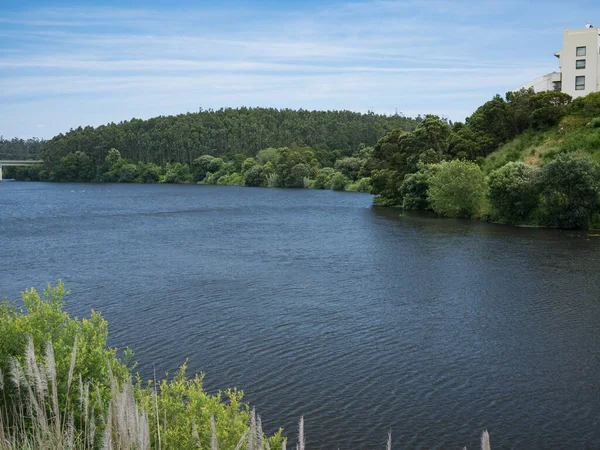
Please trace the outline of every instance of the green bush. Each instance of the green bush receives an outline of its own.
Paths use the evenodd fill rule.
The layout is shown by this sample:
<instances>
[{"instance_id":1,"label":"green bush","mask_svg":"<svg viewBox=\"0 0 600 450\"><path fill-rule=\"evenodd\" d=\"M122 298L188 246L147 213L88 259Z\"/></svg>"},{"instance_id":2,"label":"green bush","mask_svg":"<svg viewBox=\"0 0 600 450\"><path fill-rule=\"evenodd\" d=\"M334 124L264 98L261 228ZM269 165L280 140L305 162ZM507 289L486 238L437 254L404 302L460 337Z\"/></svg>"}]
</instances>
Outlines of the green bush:
<instances>
[{"instance_id":1,"label":"green bush","mask_svg":"<svg viewBox=\"0 0 600 450\"><path fill-rule=\"evenodd\" d=\"M327 167L319 170L317 175L311 187L315 189L331 189L331 177L337 172L332 168Z\"/></svg>"},{"instance_id":2,"label":"green bush","mask_svg":"<svg viewBox=\"0 0 600 450\"><path fill-rule=\"evenodd\" d=\"M161 178L160 182L165 183L189 183L193 182L193 177L187 164L177 163L167 164L165 173Z\"/></svg>"},{"instance_id":3,"label":"green bush","mask_svg":"<svg viewBox=\"0 0 600 450\"><path fill-rule=\"evenodd\" d=\"M311 177L311 170L309 165L303 163L299 163L292 167L288 177L286 179L285 183L285 187L296 188L300 188L305 187L305 179Z\"/></svg>"},{"instance_id":4,"label":"green bush","mask_svg":"<svg viewBox=\"0 0 600 450\"><path fill-rule=\"evenodd\" d=\"M346 157L336 161L334 167L336 171L340 172L352 181L357 180L359 172L363 163L361 159L354 157Z\"/></svg>"},{"instance_id":5,"label":"green bush","mask_svg":"<svg viewBox=\"0 0 600 450\"><path fill-rule=\"evenodd\" d=\"M346 176L341 173L338 172L331 176L331 190L338 191L344 191L346 187L350 182L350 181Z\"/></svg>"},{"instance_id":6,"label":"green bush","mask_svg":"<svg viewBox=\"0 0 600 450\"><path fill-rule=\"evenodd\" d=\"M594 117L587 125L587 127L591 128L596 129L600 128L600 117Z\"/></svg>"},{"instance_id":7,"label":"green bush","mask_svg":"<svg viewBox=\"0 0 600 450\"><path fill-rule=\"evenodd\" d=\"M469 218L477 215L481 208L486 194L486 185L484 176L479 166L471 162L455 160L449 162L445 161L439 164L434 175L429 179L428 200L433 210L438 214L449 217L460 217Z\"/></svg>"},{"instance_id":8,"label":"green bush","mask_svg":"<svg viewBox=\"0 0 600 450\"><path fill-rule=\"evenodd\" d=\"M371 193L372 189L371 181L370 177L365 177L358 180L357 182L348 184L345 189L346 191L350 192L354 192Z\"/></svg>"},{"instance_id":9,"label":"green bush","mask_svg":"<svg viewBox=\"0 0 600 450\"><path fill-rule=\"evenodd\" d=\"M0 449L70 449L119 448L123 450L154 449L209 448L250 448L266 450L266 441L273 448L282 448L281 429L271 437L264 436L257 417L242 400L243 393L232 388L212 396L203 390L202 377L187 378L185 363L172 379L159 381L157 387L150 382L145 385L138 374L133 385L129 369L116 358L116 350L107 347L107 324L100 314L92 311L90 320L73 318L63 311L65 289L60 282L55 288L48 286L42 299L34 289L22 293L24 308L20 309L6 301L0 303L0 434ZM125 352L128 358L132 358L132 352Z\"/></svg>"},{"instance_id":10,"label":"green bush","mask_svg":"<svg viewBox=\"0 0 600 450\"><path fill-rule=\"evenodd\" d=\"M134 164L130 163L122 166L119 172L119 176L118 181L120 183L131 183L136 181L139 175L138 166Z\"/></svg>"},{"instance_id":11,"label":"green bush","mask_svg":"<svg viewBox=\"0 0 600 450\"><path fill-rule=\"evenodd\" d=\"M158 183L162 174L162 168L156 164L150 163L146 164L138 163L139 173L138 182L143 183Z\"/></svg>"},{"instance_id":12,"label":"green bush","mask_svg":"<svg viewBox=\"0 0 600 450\"><path fill-rule=\"evenodd\" d=\"M235 173L227 174L222 176L217 180L217 184L220 185L237 185L239 186L244 185L245 180L243 176L243 175L233 172Z\"/></svg>"},{"instance_id":13,"label":"green bush","mask_svg":"<svg viewBox=\"0 0 600 450\"><path fill-rule=\"evenodd\" d=\"M600 174L598 166L592 162L589 158L570 154L561 154L545 165L541 171L540 178L543 200L543 206L550 225L562 228L587 228L593 216L597 212L599 204L598 191L600 180Z\"/></svg>"},{"instance_id":14,"label":"green bush","mask_svg":"<svg viewBox=\"0 0 600 450\"><path fill-rule=\"evenodd\" d=\"M428 192L431 178L435 173L440 164L425 165L416 173L406 175L400 189L400 194L402 198L402 202L401 206L405 209L410 210L427 210L432 208L429 203Z\"/></svg>"},{"instance_id":15,"label":"green bush","mask_svg":"<svg viewBox=\"0 0 600 450\"><path fill-rule=\"evenodd\" d=\"M63 309L66 291L61 281L55 288L48 285L42 298L34 288L22 293L23 308L19 308L5 300L0 305L0 369L2 373L15 375L23 367L32 367L32 362L27 360L33 354L48 354L48 342L52 345L52 366L50 372L30 370L37 384L43 386L48 385L52 389L57 389L52 408L70 412L75 416L74 425L80 431L79 426L83 420L80 408L72 408L81 402L82 389L87 386L99 391L100 399L95 395L89 397L89 409L102 409L110 399L111 385L111 376L122 383L130 378L127 367L116 359L116 350L107 347L108 325L99 313L92 311L90 319L71 318ZM20 386L6 382L2 390L7 408L13 405L16 412L26 392L26 385ZM25 426L31 427L35 419L33 415L27 415ZM30 349L28 342L32 343Z\"/></svg>"},{"instance_id":16,"label":"green bush","mask_svg":"<svg viewBox=\"0 0 600 450\"><path fill-rule=\"evenodd\" d=\"M537 183L537 177L538 169L527 165L521 162L510 162L501 168L492 172L489 177L489 195L490 204L497 214L500 220L507 222L521 222L525 220L537 206L539 202L539 191Z\"/></svg>"},{"instance_id":17,"label":"green bush","mask_svg":"<svg viewBox=\"0 0 600 450\"><path fill-rule=\"evenodd\" d=\"M266 186L267 182L266 173L264 167L259 165L254 165L247 170L245 177L244 184L247 186L251 186L255 187Z\"/></svg>"}]
</instances>

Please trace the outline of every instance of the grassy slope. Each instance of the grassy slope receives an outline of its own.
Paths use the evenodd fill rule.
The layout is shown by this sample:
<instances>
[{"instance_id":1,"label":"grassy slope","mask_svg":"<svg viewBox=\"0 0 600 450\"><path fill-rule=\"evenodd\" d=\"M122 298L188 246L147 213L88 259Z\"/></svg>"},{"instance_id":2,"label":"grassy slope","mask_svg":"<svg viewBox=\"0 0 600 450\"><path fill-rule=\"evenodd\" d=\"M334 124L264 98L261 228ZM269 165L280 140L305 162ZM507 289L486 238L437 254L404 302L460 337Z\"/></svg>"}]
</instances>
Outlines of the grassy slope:
<instances>
[{"instance_id":1,"label":"grassy slope","mask_svg":"<svg viewBox=\"0 0 600 450\"><path fill-rule=\"evenodd\" d=\"M510 161L521 161L531 165L542 165L551 160L561 152L576 152L589 155L596 161L600 163L600 128L587 128L587 121L583 120L569 126L562 124L549 130L541 131L530 130L523 133L497 150L486 158L482 168L487 173L499 168Z\"/></svg>"}]
</instances>

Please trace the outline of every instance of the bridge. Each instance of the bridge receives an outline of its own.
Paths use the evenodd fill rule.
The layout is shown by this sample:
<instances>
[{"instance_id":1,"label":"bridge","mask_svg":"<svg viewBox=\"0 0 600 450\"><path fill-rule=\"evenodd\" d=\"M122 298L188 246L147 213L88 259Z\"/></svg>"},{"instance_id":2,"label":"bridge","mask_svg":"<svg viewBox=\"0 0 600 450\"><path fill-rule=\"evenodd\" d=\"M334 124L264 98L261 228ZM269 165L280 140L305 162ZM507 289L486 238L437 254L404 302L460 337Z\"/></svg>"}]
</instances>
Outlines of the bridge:
<instances>
[{"instance_id":1,"label":"bridge","mask_svg":"<svg viewBox=\"0 0 600 450\"><path fill-rule=\"evenodd\" d=\"M2 181L2 177L3 167L6 166L28 166L40 164L43 164L43 160L18 161L20 160L0 160L0 182Z\"/></svg>"}]
</instances>

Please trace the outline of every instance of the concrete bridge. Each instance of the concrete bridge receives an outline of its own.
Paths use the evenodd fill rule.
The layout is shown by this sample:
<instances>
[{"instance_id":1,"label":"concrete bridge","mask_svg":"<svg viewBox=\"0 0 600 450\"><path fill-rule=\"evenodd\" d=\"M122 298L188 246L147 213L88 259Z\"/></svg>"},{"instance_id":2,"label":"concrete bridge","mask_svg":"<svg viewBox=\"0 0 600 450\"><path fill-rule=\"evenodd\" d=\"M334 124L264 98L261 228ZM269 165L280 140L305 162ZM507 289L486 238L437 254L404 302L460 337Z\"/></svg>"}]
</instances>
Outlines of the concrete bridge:
<instances>
[{"instance_id":1,"label":"concrete bridge","mask_svg":"<svg viewBox=\"0 0 600 450\"><path fill-rule=\"evenodd\" d=\"M2 175L3 167L6 166L28 166L40 164L44 163L42 162L44 161L40 160L20 161L18 160L0 160L0 183L2 180Z\"/></svg>"}]
</instances>

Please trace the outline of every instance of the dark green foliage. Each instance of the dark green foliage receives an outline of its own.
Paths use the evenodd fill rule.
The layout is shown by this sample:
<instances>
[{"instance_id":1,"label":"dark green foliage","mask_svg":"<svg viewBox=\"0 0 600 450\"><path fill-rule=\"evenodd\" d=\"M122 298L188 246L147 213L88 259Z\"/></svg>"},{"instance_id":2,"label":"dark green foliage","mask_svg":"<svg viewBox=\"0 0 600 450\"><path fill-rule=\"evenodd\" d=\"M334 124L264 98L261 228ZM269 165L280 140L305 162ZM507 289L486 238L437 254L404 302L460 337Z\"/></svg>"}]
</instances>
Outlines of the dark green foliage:
<instances>
[{"instance_id":1,"label":"dark green foliage","mask_svg":"<svg viewBox=\"0 0 600 450\"><path fill-rule=\"evenodd\" d=\"M219 171L222 167L224 163L223 159L214 157L210 155L203 155L193 161L191 166L194 180L197 181L201 181L205 178L208 173L215 173Z\"/></svg>"},{"instance_id":2,"label":"dark green foliage","mask_svg":"<svg viewBox=\"0 0 600 450\"><path fill-rule=\"evenodd\" d=\"M400 187L403 181L403 179L397 171L390 169L381 169L379 170L374 170L371 177L372 187L372 194L379 195L383 198L385 205L402 205L402 198L400 192ZM380 201L379 204L383 204Z\"/></svg>"},{"instance_id":3,"label":"dark green foliage","mask_svg":"<svg viewBox=\"0 0 600 450\"><path fill-rule=\"evenodd\" d=\"M543 129L557 125L564 116L566 115L568 107L572 99L568 94L560 92L549 91L536 94L533 98L534 111L531 114L531 126L535 129Z\"/></svg>"},{"instance_id":4,"label":"dark green foliage","mask_svg":"<svg viewBox=\"0 0 600 450\"><path fill-rule=\"evenodd\" d=\"M539 186L537 182L537 175L538 169L520 162L510 162L499 169L492 172L489 177L489 197L491 206L497 214L499 219L505 222L512 223L517 223L525 221L539 203Z\"/></svg>"},{"instance_id":5,"label":"dark green foliage","mask_svg":"<svg viewBox=\"0 0 600 450\"><path fill-rule=\"evenodd\" d=\"M137 181L141 183L158 183L163 173L162 167L152 163L144 164L140 162L138 166L139 173Z\"/></svg>"},{"instance_id":6,"label":"dark green foliage","mask_svg":"<svg viewBox=\"0 0 600 450\"><path fill-rule=\"evenodd\" d=\"M39 159L41 148L45 142L36 138L26 140L22 139L14 138L10 140L7 140L0 136L0 160L32 160Z\"/></svg>"},{"instance_id":7,"label":"dark green foliage","mask_svg":"<svg viewBox=\"0 0 600 450\"><path fill-rule=\"evenodd\" d=\"M350 182L350 180L343 174L339 172L336 172L331 178L331 189L335 191L344 191L346 187Z\"/></svg>"},{"instance_id":8,"label":"dark green foliage","mask_svg":"<svg viewBox=\"0 0 600 450\"><path fill-rule=\"evenodd\" d=\"M241 173L244 174L251 168L255 166L256 164L256 162L254 158L246 158L243 162L241 166Z\"/></svg>"},{"instance_id":9,"label":"dark green foliage","mask_svg":"<svg viewBox=\"0 0 600 450\"><path fill-rule=\"evenodd\" d=\"M311 187L315 189L331 189L331 177L336 173L335 169L328 167L319 170L317 175L315 178Z\"/></svg>"},{"instance_id":10,"label":"dark green foliage","mask_svg":"<svg viewBox=\"0 0 600 450\"><path fill-rule=\"evenodd\" d=\"M310 177L311 173L311 169L309 165L303 163L299 163L292 167L289 175L285 179L285 187L291 187L296 188L305 187L304 179Z\"/></svg>"},{"instance_id":11,"label":"dark green foliage","mask_svg":"<svg viewBox=\"0 0 600 450\"><path fill-rule=\"evenodd\" d=\"M193 177L187 164L175 163L171 164L167 164L166 170L164 175L160 181L164 183L189 183L193 182Z\"/></svg>"},{"instance_id":12,"label":"dark green foliage","mask_svg":"<svg viewBox=\"0 0 600 450\"><path fill-rule=\"evenodd\" d=\"M475 163L457 160L440 163L435 172L429 179L428 200L433 210L442 216L469 218L477 215L481 207L486 191L485 178L480 168Z\"/></svg>"},{"instance_id":13,"label":"dark green foliage","mask_svg":"<svg viewBox=\"0 0 600 450\"><path fill-rule=\"evenodd\" d=\"M4 178L9 179L15 179L19 181L47 181L47 173L44 169L44 165L32 165L30 166L10 166L4 167Z\"/></svg>"},{"instance_id":14,"label":"dark green foliage","mask_svg":"<svg viewBox=\"0 0 600 450\"><path fill-rule=\"evenodd\" d=\"M95 128L91 127L78 128L57 136L46 143L42 151L43 157L52 172L61 158L76 151L84 151L96 165L102 165L109 148L119 148L123 158L146 163L151 162L164 166L168 163L178 162L190 164L202 155L226 157L239 166L249 156L253 157L262 149L297 145L330 150L338 150L343 154L349 155L362 143L373 146L379 138L389 131L396 128L411 130L416 126L416 120L396 115L392 116L377 115L372 113L364 114L347 111L329 111L283 110L260 108L228 108L215 111L211 110L166 117L158 117L147 120L134 119L116 124L112 123Z\"/></svg>"},{"instance_id":15,"label":"dark green foliage","mask_svg":"<svg viewBox=\"0 0 600 450\"><path fill-rule=\"evenodd\" d=\"M291 148L286 147L278 149L279 156L275 165L275 171L278 181L280 187L304 187L304 178L312 176L311 167L311 162L314 156L313 150L307 147L299 148Z\"/></svg>"},{"instance_id":16,"label":"dark green foliage","mask_svg":"<svg viewBox=\"0 0 600 450\"><path fill-rule=\"evenodd\" d=\"M354 157L346 157L336 161L334 166L336 170L340 172L344 175L349 179L353 181L357 180L363 162L360 158Z\"/></svg>"},{"instance_id":17,"label":"dark green foliage","mask_svg":"<svg viewBox=\"0 0 600 450\"><path fill-rule=\"evenodd\" d=\"M351 183L345 186L345 190L349 192L353 192L372 193L372 185L370 177L366 177L358 180L354 183Z\"/></svg>"},{"instance_id":18,"label":"dark green foliage","mask_svg":"<svg viewBox=\"0 0 600 450\"><path fill-rule=\"evenodd\" d=\"M588 128L596 129L600 128L600 117L596 117L592 119L587 125Z\"/></svg>"},{"instance_id":19,"label":"dark green foliage","mask_svg":"<svg viewBox=\"0 0 600 450\"><path fill-rule=\"evenodd\" d=\"M541 172L540 181L542 188L543 204L546 214L551 225L562 228L584 228L588 226L599 205L598 192L598 187L600 180L599 167L588 158L569 154L561 154L544 166Z\"/></svg>"},{"instance_id":20,"label":"dark green foliage","mask_svg":"<svg viewBox=\"0 0 600 450\"><path fill-rule=\"evenodd\" d=\"M426 210L431 209L428 197L428 192L430 180L435 173L439 165L435 164L436 165L425 165L418 171L414 173L406 175L401 186L399 191L402 202L401 206L405 209L410 210Z\"/></svg>"},{"instance_id":21,"label":"dark green foliage","mask_svg":"<svg viewBox=\"0 0 600 450\"><path fill-rule=\"evenodd\" d=\"M258 187L262 186L266 186L267 182L266 177L266 172L263 166L255 165L248 169L245 175L245 185L248 186Z\"/></svg>"},{"instance_id":22,"label":"dark green foliage","mask_svg":"<svg viewBox=\"0 0 600 450\"><path fill-rule=\"evenodd\" d=\"M60 159L60 161L55 170L53 178L57 181L90 181L94 178L95 172L95 167L91 159L86 153L79 151L74 153L70 153Z\"/></svg>"},{"instance_id":23,"label":"dark green foliage","mask_svg":"<svg viewBox=\"0 0 600 450\"><path fill-rule=\"evenodd\" d=\"M136 181L139 175L138 165L133 164L129 163L124 165L120 168L118 183L132 183Z\"/></svg>"},{"instance_id":24,"label":"dark green foliage","mask_svg":"<svg viewBox=\"0 0 600 450\"><path fill-rule=\"evenodd\" d=\"M571 114L572 114L590 119L594 117L600 116L600 92L595 92L597 93L592 93L585 96L576 98L571 104L569 109Z\"/></svg>"}]
</instances>

